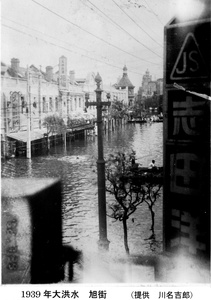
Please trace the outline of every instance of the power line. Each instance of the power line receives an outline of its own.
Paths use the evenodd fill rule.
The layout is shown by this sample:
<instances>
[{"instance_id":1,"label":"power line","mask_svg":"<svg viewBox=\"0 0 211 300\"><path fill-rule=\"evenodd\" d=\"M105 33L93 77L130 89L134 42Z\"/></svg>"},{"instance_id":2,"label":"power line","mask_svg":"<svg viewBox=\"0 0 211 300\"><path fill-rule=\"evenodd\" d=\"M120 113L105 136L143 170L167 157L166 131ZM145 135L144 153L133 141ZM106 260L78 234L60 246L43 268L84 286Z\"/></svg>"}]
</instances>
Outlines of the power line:
<instances>
[{"instance_id":1,"label":"power line","mask_svg":"<svg viewBox=\"0 0 211 300\"><path fill-rule=\"evenodd\" d=\"M61 41L59 42L65 43L70 46L73 46L81 50L86 51L87 51L86 49L70 44L62 40L56 38L52 36L42 32L36 29L31 28L25 25L19 23L15 21L14 21L3 17L1 18L5 20L21 26L23 26L23 27L28 29L39 33L45 36L55 39L57 41ZM93 60L97 60L96 59L88 57L89 56L85 55L84 56ZM137 74L144 75L139 73L138 73L134 71L135 74ZM103 61L99 61L102 62L106 64L109 64ZM130 69L133 74L133 69ZM26 33L22 32L25 34L28 34ZM120 70L120 67L116 67L119 68ZM36 38L40 39L37 37L36 37ZM3 23L2 25L4 26ZM57 46L59 47L58 44ZM56 66L58 66L57 64Z\"/></svg>"},{"instance_id":2,"label":"power line","mask_svg":"<svg viewBox=\"0 0 211 300\"><path fill-rule=\"evenodd\" d=\"M133 13L133 18L134 16L138 19L139 19L138 21L144 24L144 25L148 27L148 28L152 33L157 35L157 34L149 25L144 22L143 21L143 20L140 21L140 18L139 18L137 14L135 14L134 10ZM123 4L121 5L124 5L122 1L122 0L119 1ZM136 23L139 28L139 25L136 21ZM163 47L160 43L159 45ZM141 29L143 29L142 26ZM133 4L132 2L131 4Z\"/></svg>"},{"instance_id":3,"label":"power line","mask_svg":"<svg viewBox=\"0 0 211 300\"><path fill-rule=\"evenodd\" d=\"M8 19L4 17L0 17L5 20L21 26L26 28L30 30L32 30L46 36L56 40L64 43L70 46L72 46L79 49L87 52L87 50L76 45L68 43L67 42L60 39L56 38L55 37L48 34L42 32L36 29L28 27L28 26L22 24L12 20ZM54 67L57 66L56 64ZM91 52L90 50L89 52Z\"/></svg>"},{"instance_id":4,"label":"power line","mask_svg":"<svg viewBox=\"0 0 211 300\"><path fill-rule=\"evenodd\" d=\"M163 24L158 16L154 11L149 4L149 0L148 2L144 0L144 1L148 6L153 14L154 14L161 24L163 26L165 25Z\"/></svg>"},{"instance_id":5,"label":"power line","mask_svg":"<svg viewBox=\"0 0 211 300\"><path fill-rule=\"evenodd\" d=\"M117 23L113 20L106 14L101 10L94 4L91 1L87 0L88 2L98 10L107 18L114 24L123 31L139 43L147 49L155 54L159 57L161 56L159 55L152 50L150 49L145 45L138 40L132 35ZM145 34L146 34L156 43L160 46L162 47L162 45L161 45L147 33L144 29L139 26L138 26L141 30L145 32ZM82 3L84 4L83 1Z\"/></svg>"},{"instance_id":6,"label":"power line","mask_svg":"<svg viewBox=\"0 0 211 300\"><path fill-rule=\"evenodd\" d=\"M85 29L78 25L70 21L57 13L53 11L47 7L39 3L34 0L30 0L45 9L51 13L62 19L67 22L83 31L96 38L112 47L118 50L136 58L142 61L149 62L147 63L157 64L143 59L134 55L112 44L105 40L100 37L99 37Z\"/></svg>"},{"instance_id":7,"label":"power line","mask_svg":"<svg viewBox=\"0 0 211 300\"><path fill-rule=\"evenodd\" d=\"M118 5L120 4L116 3L116 1L112 0L113 4L114 2L115 4L124 14L128 16L129 19L133 21L133 23L134 23L142 30L149 36L147 32L143 30L143 29L137 22L132 19L134 18L130 18L132 17L127 13L126 13L124 9L120 8L122 7Z\"/></svg>"},{"instance_id":8,"label":"power line","mask_svg":"<svg viewBox=\"0 0 211 300\"><path fill-rule=\"evenodd\" d=\"M84 54L80 54L74 51L67 48L53 43L45 40L41 38L39 38L35 36L30 34L17 29L2 23L2 26L6 27L15 31L26 35L36 39L40 40L45 43L47 43L49 44L65 50L77 54L75 55L80 55L80 56L88 58L95 61L103 63L111 67L115 68L123 70L122 69L122 68L109 63L103 61L95 58L90 57ZM143 75L143 73L135 72L136 71L132 71L130 72L135 74L142 75ZM160 64L155 64L158 65Z\"/></svg>"}]
</instances>

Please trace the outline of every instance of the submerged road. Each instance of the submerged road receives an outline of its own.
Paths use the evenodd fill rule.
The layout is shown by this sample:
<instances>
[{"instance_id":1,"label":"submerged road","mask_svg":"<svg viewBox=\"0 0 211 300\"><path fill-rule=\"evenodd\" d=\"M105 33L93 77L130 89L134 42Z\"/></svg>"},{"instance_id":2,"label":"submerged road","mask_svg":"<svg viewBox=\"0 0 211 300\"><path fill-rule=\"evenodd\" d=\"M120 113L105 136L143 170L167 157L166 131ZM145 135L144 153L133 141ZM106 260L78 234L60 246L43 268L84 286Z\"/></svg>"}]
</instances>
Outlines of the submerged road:
<instances>
[{"instance_id":1,"label":"submerged road","mask_svg":"<svg viewBox=\"0 0 211 300\"><path fill-rule=\"evenodd\" d=\"M97 136L88 136L86 139L78 140L69 143L65 149L63 144L51 148L48 154L44 153L29 160L25 158L16 158L2 161L1 169L2 177L28 177L39 178L54 177L61 179L63 187L63 243L70 245L85 252L93 252L97 251L98 232L98 210L96 161L97 157ZM133 149L136 151L138 162L143 166L147 166L154 158L158 167L163 165L163 123L144 124L128 124L110 133L106 133L104 137L104 154ZM131 254L148 254L152 252L149 241L151 220L147 206L143 204L137 210L132 217L134 221L128 220L128 227L129 245ZM122 223L118 221L108 218L107 223L108 228L107 231L110 243L109 252L115 256L125 252L124 248ZM157 242L156 249L159 253L162 247L162 199L159 199L155 207L155 230ZM112 196L107 195L107 198Z\"/></svg>"}]
</instances>

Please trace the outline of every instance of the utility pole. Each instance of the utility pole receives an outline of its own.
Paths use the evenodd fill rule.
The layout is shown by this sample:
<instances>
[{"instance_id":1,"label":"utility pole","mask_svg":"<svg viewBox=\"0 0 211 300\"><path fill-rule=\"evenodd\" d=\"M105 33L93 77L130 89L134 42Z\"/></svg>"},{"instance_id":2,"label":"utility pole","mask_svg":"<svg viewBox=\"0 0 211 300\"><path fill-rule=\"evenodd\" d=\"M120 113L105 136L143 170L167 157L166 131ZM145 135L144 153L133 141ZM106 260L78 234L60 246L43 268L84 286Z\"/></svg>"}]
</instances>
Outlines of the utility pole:
<instances>
[{"instance_id":1,"label":"utility pole","mask_svg":"<svg viewBox=\"0 0 211 300\"><path fill-rule=\"evenodd\" d=\"M31 94L30 77L29 69L27 66L27 104L28 108L27 117L27 158L31 159Z\"/></svg>"},{"instance_id":2,"label":"utility pole","mask_svg":"<svg viewBox=\"0 0 211 300\"><path fill-rule=\"evenodd\" d=\"M110 106L110 101L106 102L102 102L101 99L102 89L100 88L100 84L102 79L98 72L95 78L95 81L97 85L97 89L95 90L96 94L96 102L88 102L89 96L88 92L85 95L86 102L85 103L86 107L91 106L97 106L97 122L98 144L98 158L97 163L98 185L98 196L99 230L99 239L98 246L99 244L99 249L104 250L109 250L109 242L107 238L107 229L106 206L106 200L105 177L105 162L103 154L103 135L102 112L102 106ZM110 98L110 93L107 97Z\"/></svg>"},{"instance_id":3,"label":"utility pole","mask_svg":"<svg viewBox=\"0 0 211 300\"><path fill-rule=\"evenodd\" d=\"M8 141L7 137L8 131L8 117L7 108L8 110L7 103L7 98L3 92L3 99L4 111L5 113L3 114L5 119L5 127L4 138L3 151L3 155L6 156L8 155Z\"/></svg>"},{"instance_id":4,"label":"utility pole","mask_svg":"<svg viewBox=\"0 0 211 300\"><path fill-rule=\"evenodd\" d=\"M39 117L39 129L41 129L41 65L40 67L40 71L38 75L38 101Z\"/></svg>"}]
</instances>

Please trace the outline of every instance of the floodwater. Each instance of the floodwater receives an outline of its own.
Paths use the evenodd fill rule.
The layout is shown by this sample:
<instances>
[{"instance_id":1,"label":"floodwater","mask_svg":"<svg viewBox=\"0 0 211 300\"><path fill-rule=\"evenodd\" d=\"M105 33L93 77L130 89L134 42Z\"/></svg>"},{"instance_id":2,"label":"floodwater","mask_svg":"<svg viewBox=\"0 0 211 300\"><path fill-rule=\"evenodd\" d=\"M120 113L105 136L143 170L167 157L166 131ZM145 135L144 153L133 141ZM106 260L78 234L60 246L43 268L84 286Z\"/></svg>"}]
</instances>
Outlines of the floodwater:
<instances>
[{"instance_id":1,"label":"floodwater","mask_svg":"<svg viewBox=\"0 0 211 300\"><path fill-rule=\"evenodd\" d=\"M63 189L62 193L63 199L62 207L63 213L63 243L86 252L89 251L93 253L97 250L98 232L98 206L97 183L96 161L97 157L97 136L87 136L87 138L73 141L67 144L66 149L63 144L51 148L49 154L45 153L35 157L30 160L25 158L16 158L2 161L1 169L2 177L8 177L13 178L17 177L50 178L61 178ZM162 166L163 162L163 123L145 124L127 124L115 130L114 132L106 133L104 139L104 154L133 149L136 150L137 162L146 167L154 158L157 166ZM148 254L153 253L149 241L151 221L150 213L146 204L142 204L128 221L128 233L130 254ZM122 223L107 217L107 230L108 240L110 241L109 252L115 256L125 252L124 248ZM159 252L162 247L162 198L159 198L155 206L155 228L156 240L155 249Z\"/></svg>"}]
</instances>

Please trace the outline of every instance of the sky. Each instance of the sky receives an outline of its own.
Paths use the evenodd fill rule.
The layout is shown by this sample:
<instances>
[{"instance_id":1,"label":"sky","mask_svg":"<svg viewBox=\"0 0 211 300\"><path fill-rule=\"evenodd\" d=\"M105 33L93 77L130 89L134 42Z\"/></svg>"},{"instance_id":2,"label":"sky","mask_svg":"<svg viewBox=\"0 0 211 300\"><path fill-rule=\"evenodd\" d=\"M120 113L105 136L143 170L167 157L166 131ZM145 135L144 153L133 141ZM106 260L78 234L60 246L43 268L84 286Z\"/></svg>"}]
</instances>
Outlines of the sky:
<instances>
[{"instance_id":1,"label":"sky","mask_svg":"<svg viewBox=\"0 0 211 300\"><path fill-rule=\"evenodd\" d=\"M68 72L74 69L76 78L84 78L87 74L92 72L100 74L105 84L114 84L122 76L124 64L128 69L128 75L135 88L136 92L141 85L143 76L148 68L153 80L163 77L164 26L169 22L174 15L176 0L52 0L1 0L1 61L9 65L12 57L19 58L21 67L33 65L45 71L46 66L53 66L55 73L58 69L59 56L67 56Z\"/></svg>"}]
</instances>

